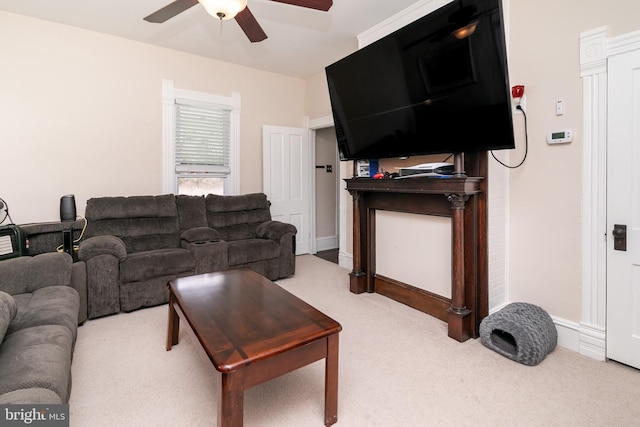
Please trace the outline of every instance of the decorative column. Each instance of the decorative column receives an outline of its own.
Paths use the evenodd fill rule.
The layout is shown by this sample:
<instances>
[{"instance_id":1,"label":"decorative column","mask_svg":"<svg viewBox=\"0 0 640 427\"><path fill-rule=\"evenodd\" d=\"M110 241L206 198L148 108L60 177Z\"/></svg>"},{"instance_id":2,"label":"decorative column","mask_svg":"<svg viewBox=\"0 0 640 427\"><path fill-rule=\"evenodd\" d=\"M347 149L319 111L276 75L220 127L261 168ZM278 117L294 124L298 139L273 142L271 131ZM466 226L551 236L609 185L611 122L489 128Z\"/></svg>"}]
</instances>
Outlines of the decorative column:
<instances>
[{"instance_id":1,"label":"decorative column","mask_svg":"<svg viewBox=\"0 0 640 427\"><path fill-rule=\"evenodd\" d=\"M582 308L579 329L579 353L601 361L606 360L606 240L606 161L607 139L607 66L608 44L606 27L600 27L580 34L580 64L583 87L583 128L582 161L583 180L582 197L583 202L582 211Z\"/></svg>"},{"instance_id":2,"label":"decorative column","mask_svg":"<svg viewBox=\"0 0 640 427\"><path fill-rule=\"evenodd\" d=\"M363 206L362 193L358 191L349 190L353 200L353 267L350 275L350 291L357 294L369 291L367 283L368 277L365 271L366 263L365 258L368 252L366 247L367 241L366 237L367 235L366 213Z\"/></svg>"},{"instance_id":3,"label":"decorative column","mask_svg":"<svg viewBox=\"0 0 640 427\"><path fill-rule=\"evenodd\" d=\"M446 196L451 204L452 210L452 269L451 284L452 288L451 307L447 310L448 324L448 336L461 342L465 341L471 337L470 329L471 311L466 307L465 296L465 274L464 267L465 263L464 232L464 212L465 204L469 197L468 195L458 194L447 194Z\"/></svg>"}]
</instances>

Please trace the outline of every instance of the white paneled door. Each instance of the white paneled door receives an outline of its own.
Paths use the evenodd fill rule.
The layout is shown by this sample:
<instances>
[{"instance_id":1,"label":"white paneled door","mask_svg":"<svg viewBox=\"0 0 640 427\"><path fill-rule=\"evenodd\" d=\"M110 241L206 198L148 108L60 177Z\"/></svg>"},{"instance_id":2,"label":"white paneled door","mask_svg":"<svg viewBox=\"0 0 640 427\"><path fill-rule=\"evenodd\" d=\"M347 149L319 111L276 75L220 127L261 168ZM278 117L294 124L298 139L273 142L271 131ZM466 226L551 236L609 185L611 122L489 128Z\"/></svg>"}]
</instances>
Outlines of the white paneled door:
<instances>
[{"instance_id":1,"label":"white paneled door","mask_svg":"<svg viewBox=\"0 0 640 427\"><path fill-rule=\"evenodd\" d=\"M292 224L297 227L296 244L296 255L310 253L311 205L312 192L310 191L311 173L309 134L308 129L264 125L263 130L263 190L270 200L272 219Z\"/></svg>"},{"instance_id":2,"label":"white paneled door","mask_svg":"<svg viewBox=\"0 0 640 427\"><path fill-rule=\"evenodd\" d=\"M640 49L622 54L610 56L608 66L608 91L607 212L607 334L606 353L609 358L640 369Z\"/></svg>"}]
</instances>

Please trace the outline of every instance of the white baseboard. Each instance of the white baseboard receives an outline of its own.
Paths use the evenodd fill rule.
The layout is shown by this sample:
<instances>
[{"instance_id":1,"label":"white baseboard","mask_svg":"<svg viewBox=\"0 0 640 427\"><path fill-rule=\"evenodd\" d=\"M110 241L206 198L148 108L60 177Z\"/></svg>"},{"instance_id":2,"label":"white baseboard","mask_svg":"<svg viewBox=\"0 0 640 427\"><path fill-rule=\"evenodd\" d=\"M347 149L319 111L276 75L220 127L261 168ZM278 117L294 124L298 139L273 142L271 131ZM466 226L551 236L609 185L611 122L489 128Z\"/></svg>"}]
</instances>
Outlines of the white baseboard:
<instances>
[{"instance_id":1,"label":"white baseboard","mask_svg":"<svg viewBox=\"0 0 640 427\"><path fill-rule=\"evenodd\" d=\"M606 332L603 328L582 323L579 326L579 353L597 360L602 361L607 360L606 355Z\"/></svg>"},{"instance_id":2,"label":"white baseboard","mask_svg":"<svg viewBox=\"0 0 640 427\"><path fill-rule=\"evenodd\" d=\"M338 256L338 261L339 266L346 269L351 271L353 268L353 257L351 253L343 252L345 251L340 250Z\"/></svg>"},{"instance_id":3,"label":"white baseboard","mask_svg":"<svg viewBox=\"0 0 640 427\"><path fill-rule=\"evenodd\" d=\"M579 343L580 339L579 324L575 322L568 321L554 316L551 316L556 328L558 335L558 345L573 351L579 352Z\"/></svg>"},{"instance_id":4,"label":"white baseboard","mask_svg":"<svg viewBox=\"0 0 640 427\"><path fill-rule=\"evenodd\" d=\"M328 250L335 249L339 248L339 236L331 236L329 237L321 237L316 239L316 249L318 252Z\"/></svg>"}]
</instances>

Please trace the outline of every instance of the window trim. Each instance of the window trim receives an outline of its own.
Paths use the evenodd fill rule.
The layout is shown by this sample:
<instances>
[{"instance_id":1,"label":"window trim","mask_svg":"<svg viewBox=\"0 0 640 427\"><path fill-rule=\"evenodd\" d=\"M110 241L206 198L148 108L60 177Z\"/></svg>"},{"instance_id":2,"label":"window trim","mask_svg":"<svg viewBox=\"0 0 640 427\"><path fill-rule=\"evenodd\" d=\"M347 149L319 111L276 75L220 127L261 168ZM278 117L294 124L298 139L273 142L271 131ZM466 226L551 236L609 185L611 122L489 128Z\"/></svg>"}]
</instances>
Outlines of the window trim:
<instances>
[{"instance_id":1,"label":"window trim","mask_svg":"<svg viewBox=\"0 0 640 427\"><path fill-rule=\"evenodd\" d=\"M162 80L163 138L163 157L162 186L163 192L177 194L177 181L178 175L175 170L175 142L174 133L175 129L174 106L176 99L211 104L216 104L231 108L230 121L230 165L231 171L225 180L225 194L237 195L239 190L240 165L239 158L239 147L241 99L239 92L234 92L229 96L223 96L175 88L173 81L169 80Z\"/></svg>"}]
</instances>

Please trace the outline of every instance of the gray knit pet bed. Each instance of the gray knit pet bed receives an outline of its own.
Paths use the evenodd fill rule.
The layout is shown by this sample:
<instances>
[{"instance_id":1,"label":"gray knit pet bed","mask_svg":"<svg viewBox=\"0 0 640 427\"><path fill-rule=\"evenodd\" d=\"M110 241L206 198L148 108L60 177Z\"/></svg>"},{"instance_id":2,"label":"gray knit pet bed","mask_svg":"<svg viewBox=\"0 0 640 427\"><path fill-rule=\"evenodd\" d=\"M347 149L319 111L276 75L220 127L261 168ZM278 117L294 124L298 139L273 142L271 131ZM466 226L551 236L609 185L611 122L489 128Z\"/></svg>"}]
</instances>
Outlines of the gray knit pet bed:
<instances>
[{"instance_id":1,"label":"gray knit pet bed","mask_svg":"<svg viewBox=\"0 0 640 427\"><path fill-rule=\"evenodd\" d=\"M499 311L490 315L482 320L479 331L482 344L487 347L508 358L520 363L531 366L539 364L557 345L557 331L549 314L541 308L532 304L524 303L511 303Z\"/></svg>"}]
</instances>

